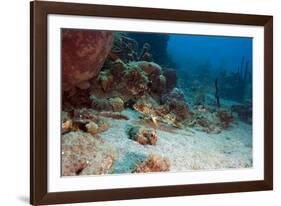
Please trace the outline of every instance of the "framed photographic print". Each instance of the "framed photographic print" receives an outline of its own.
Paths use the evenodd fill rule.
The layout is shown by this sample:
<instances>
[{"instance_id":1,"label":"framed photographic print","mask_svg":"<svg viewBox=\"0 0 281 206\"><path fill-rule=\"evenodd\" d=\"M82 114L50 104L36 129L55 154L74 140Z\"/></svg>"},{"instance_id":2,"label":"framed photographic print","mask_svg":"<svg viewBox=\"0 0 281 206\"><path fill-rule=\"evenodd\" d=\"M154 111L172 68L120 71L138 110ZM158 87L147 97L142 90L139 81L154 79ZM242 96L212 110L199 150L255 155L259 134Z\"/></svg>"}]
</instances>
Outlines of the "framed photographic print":
<instances>
[{"instance_id":1,"label":"framed photographic print","mask_svg":"<svg viewBox=\"0 0 281 206\"><path fill-rule=\"evenodd\" d=\"M175 10L36 1L31 3L31 169L31 204L35 205L161 197L218 193L272 190L273 184L273 16Z\"/></svg>"}]
</instances>

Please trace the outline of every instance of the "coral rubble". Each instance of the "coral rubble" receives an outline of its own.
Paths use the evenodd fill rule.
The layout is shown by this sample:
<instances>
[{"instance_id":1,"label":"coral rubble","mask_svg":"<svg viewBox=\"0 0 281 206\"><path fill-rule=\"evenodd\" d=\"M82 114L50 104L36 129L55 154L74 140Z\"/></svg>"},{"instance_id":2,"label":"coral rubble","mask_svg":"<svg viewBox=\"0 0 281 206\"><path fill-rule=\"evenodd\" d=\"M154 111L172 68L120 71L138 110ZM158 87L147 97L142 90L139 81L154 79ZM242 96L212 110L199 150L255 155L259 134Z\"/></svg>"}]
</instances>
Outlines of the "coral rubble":
<instances>
[{"instance_id":1,"label":"coral rubble","mask_svg":"<svg viewBox=\"0 0 281 206\"><path fill-rule=\"evenodd\" d=\"M102 116L94 114L94 111L93 111L86 109L77 109L73 111L72 112L72 117L66 117L68 118L62 120L62 133L66 133L72 131L81 131L88 132L94 135L95 134L100 133L106 131L109 127L105 120L100 117Z\"/></svg>"}]
</instances>

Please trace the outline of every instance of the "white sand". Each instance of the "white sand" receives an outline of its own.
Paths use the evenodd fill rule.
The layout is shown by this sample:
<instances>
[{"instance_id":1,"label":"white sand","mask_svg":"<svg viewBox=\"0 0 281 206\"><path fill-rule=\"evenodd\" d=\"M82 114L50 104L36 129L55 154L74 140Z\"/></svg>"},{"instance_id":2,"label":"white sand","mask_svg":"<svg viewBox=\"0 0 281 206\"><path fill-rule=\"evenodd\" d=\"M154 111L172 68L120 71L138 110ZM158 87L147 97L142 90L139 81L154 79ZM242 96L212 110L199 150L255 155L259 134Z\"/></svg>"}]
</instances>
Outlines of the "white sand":
<instances>
[{"instance_id":1,"label":"white sand","mask_svg":"<svg viewBox=\"0 0 281 206\"><path fill-rule=\"evenodd\" d=\"M232 168L243 168L252 166L252 126L241 122L234 125L227 130L223 130L220 134L209 134L188 128L187 130L181 129L176 129L172 132L157 130L158 140L156 145L141 145L134 141L129 139L128 136L127 131L130 125L136 125L136 121L140 115L136 112L131 110L125 110L122 113L128 116L131 120L116 120L108 119L110 126L109 130L101 134L102 138L116 147L118 155L117 161L115 163L113 173L124 173L129 172L134 168L136 164L143 160L150 154L158 154L168 158L171 163L170 171L175 172L194 170L206 170Z\"/></svg>"}]
</instances>

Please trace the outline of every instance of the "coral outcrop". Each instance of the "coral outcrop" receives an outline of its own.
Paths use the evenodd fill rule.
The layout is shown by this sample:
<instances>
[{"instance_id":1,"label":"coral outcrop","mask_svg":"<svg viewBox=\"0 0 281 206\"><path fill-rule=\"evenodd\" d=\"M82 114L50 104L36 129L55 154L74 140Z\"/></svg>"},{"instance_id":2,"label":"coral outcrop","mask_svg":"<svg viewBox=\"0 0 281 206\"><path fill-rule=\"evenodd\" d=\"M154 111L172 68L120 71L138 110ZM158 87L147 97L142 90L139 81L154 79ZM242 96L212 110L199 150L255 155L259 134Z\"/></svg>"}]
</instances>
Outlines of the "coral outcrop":
<instances>
[{"instance_id":1,"label":"coral outcrop","mask_svg":"<svg viewBox=\"0 0 281 206\"><path fill-rule=\"evenodd\" d=\"M171 91L170 91L162 96L162 103L168 105L171 112L172 112L182 119L190 118L189 117L189 108L185 101L184 93L179 89L177 88L175 88Z\"/></svg>"},{"instance_id":2,"label":"coral outcrop","mask_svg":"<svg viewBox=\"0 0 281 206\"><path fill-rule=\"evenodd\" d=\"M99 72L102 67L104 62L110 51L113 43L113 37L112 32L102 31L86 30L62 29L62 73L63 91L69 91L77 86L83 89L89 88L89 84L87 82L92 78L97 76Z\"/></svg>"},{"instance_id":3,"label":"coral outcrop","mask_svg":"<svg viewBox=\"0 0 281 206\"><path fill-rule=\"evenodd\" d=\"M111 107L113 112L121 112L124 108L124 104L123 100L119 97L114 97L116 98L111 98L109 99L109 103Z\"/></svg>"},{"instance_id":4,"label":"coral outcrop","mask_svg":"<svg viewBox=\"0 0 281 206\"><path fill-rule=\"evenodd\" d=\"M136 167L133 171L133 173L140 173L157 172L162 172L169 171L170 169L170 162L168 159L161 156L159 155L153 154L149 156L147 160L146 160L140 164L136 166Z\"/></svg>"}]
</instances>

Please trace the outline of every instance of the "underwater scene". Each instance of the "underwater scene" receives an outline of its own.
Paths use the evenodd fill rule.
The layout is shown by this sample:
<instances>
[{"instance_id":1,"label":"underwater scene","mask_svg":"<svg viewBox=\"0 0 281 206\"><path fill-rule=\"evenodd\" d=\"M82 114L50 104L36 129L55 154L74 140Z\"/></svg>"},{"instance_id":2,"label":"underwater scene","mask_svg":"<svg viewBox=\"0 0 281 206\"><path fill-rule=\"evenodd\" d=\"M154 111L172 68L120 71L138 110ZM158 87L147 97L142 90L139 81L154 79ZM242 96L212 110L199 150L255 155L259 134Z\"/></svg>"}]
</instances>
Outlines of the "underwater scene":
<instances>
[{"instance_id":1,"label":"underwater scene","mask_svg":"<svg viewBox=\"0 0 281 206\"><path fill-rule=\"evenodd\" d=\"M61 170L62 176L119 174L161 172L186 172L208 170L240 169L252 167L252 56L252 38L244 37L211 36L180 34L102 31L96 30L69 29L61 29L62 91L61 120L62 124L61 135Z\"/></svg>"}]
</instances>

